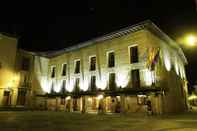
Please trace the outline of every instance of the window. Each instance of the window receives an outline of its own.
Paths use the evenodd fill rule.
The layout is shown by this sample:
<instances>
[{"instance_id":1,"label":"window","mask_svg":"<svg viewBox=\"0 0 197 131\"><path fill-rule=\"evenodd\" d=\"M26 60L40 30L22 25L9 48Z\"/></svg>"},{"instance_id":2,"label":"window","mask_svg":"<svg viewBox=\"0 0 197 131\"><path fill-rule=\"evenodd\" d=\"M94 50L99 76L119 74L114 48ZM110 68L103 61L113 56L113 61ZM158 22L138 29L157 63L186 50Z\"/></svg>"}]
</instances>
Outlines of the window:
<instances>
[{"instance_id":1,"label":"window","mask_svg":"<svg viewBox=\"0 0 197 131\"><path fill-rule=\"evenodd\" d=\"M80 73L80 60L76 60L78 61L75 61L75 71L76 75L78 73Z\"/></svg>"},{"instance_id":2,"label":"window","mask_svg":"<svg viewBox=\"0 0 197 131\"><path fill-rule=\"evenodd\" d=\"M56 70L55 72L56 68L55 66L52 66L51 71L51 78L55 78L55 74Z\"/></svg>"},{"instance_id":3,"label":"window","mask_svg":"<svg viewBox=\"0 0 197 131\"><path fill-rule=\"evenodd\" d=\"M67 64L63 64L62 69L62 76L66 76Z\"/></svg>"},{"instance_id":4,"label":"window","mask_svg":"<svg viewBox=\"0 0 197 131\"><path fill-rule=\"evenodd\" d=\"M137 88L140 87L140 80L139 69L135 69L137 70L132 70L131 73L132 82L132 86L133 88Z\"/></svg>"},{"instance_id":5,"label":"window","mask_svg":"<svg viewBox=\"0 0 197 131\"><path fill-rule=\"evenodd\" d=\"M7 106L11 104L11 96L9 91L4 91L4 96L2 105L3 104L5 106Z\"/></svg>"},{"instance_id":6,"label":"window","mask_svg":"<svg viewBox=\"0 0 197 131\"><path fill-rule=\"evenodd\" d=\"M108 67L114 67L115 65L115 56L114 52L109 52L108 55Z\"/></svg>"},{"instance_id":7,"label":"window","mask_svg":"<svg viewBox=\"0 0 197 131\"><path fill-rule=\"evenodd\" d=\"M90 87L91 92L92 91L96 91L96 76L91 76Z\"/></svg>"},{"instance_id":8,"label":"window","mask_svg":"<svg viewBox=\"0 0 197 131\"><path fill-rule=\"evenodd\" d=\"M26 57L22 57L21 66L21 70L28 71L30 66L30 59Z\"/></svg>"},{"instance_id":9,"label":"window","mask_svg":"<svg viewBox=\"0 0 197 131\"><path fill-rule=\"evenodd\" d=\"M110 73L109 76L109 90L113 91L114 90L116 89L115 74L116 73Z\"/></svg>"},{"instance_id":10,"label":"window","mask_svg":"<svg viewBox=\"0 0 197 131\"><path fill-rule=\"evenodd\" d=\"M60 91L63 95L66 91L66 80L64 80L63 79L61 89Z\"/></svg>"},{"instance_id":11,"label":"window","mask_svg":"<svg viewBox=\"0 0 197 131\"><path fill-rule=\"evenodd\" d=\"M10 94L10 92L8 91L4 91L4 96L9 96Z\"/></svg>"},{"instance_id":12,"label":"window","mask_svg":"<svg viewBox=\"0 0 197 131\"><path fill-rule=\"evenodd\" d=\"M50 92L51 94L55 93L54 88L54 82L52 81Z\"/></svg>"},{"instance_id":13,"label":"window","mask_svg":"<svg viewBox=\"0 0 197 131\"><path fill-rule=\"evenodd\" d=\"M79 87L80 81L80 79L78 78L75 79L74 92L79 92L80 90L80 85Z\"/></svg>"},{"instance_id":14,"label":"window","mask_svg":"<svg viewBox=\"0 0 197 131\"><path fill-rule=\"evenodd\" d=\"M138 47L136 46L132 46L134 47L130 47L130 62L131 64L134 63L138 62Z\"/></svg>"},{"instance_id":15,"label":"window","mask_svg":"<svg viewBox=\"0 0 197 131\"><path fill-rule=\"evenodd\" d=\"M92 56L94 57L90 57L90 71L92 71L96 70L96 56Z\"/></svg>"}]
</instances>

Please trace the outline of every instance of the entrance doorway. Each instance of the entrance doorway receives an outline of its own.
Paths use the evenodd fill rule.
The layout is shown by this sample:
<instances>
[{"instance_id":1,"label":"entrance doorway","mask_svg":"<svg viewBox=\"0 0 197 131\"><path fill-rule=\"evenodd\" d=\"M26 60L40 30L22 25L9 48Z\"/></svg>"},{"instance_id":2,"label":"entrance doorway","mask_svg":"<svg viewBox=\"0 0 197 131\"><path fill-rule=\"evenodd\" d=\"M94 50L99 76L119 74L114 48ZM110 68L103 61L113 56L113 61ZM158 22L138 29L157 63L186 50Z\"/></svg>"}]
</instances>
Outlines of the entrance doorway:
<instances>
[{"instance_id":1,"label":"entrance doorway","mask_svg":"<svg viewBox=\"0 0 197 131\"><path fill-rule=\"evenodd\" d=\"M11 95L10 91L4 91L3 104L5 106L10 106L11 104Z\"/></svg>"},{"instance_id":2,"label":"entrance doorway","mask_svg":"<svg viewBox=\"0 0 197 131\"><path fill-rule=\"evenodd\" d=\"M79 99L75 98L73 98L73 111L80 111L79 106Z\"/></svg>"},{"instance_id":3,"label":"entrance doorway","mask_svg":"<svg viewBox=\"0 0 197 131\"><path fill-rule=\"evenodd\" d=\"M94 97L91 96L87 98L87 103L86 101L87 105L86 104L87 108L87 111L92 112L96 112L97 110L97 106L99 101L95 98L97 97L92 96Z\"/></svg>"}]
</instances>

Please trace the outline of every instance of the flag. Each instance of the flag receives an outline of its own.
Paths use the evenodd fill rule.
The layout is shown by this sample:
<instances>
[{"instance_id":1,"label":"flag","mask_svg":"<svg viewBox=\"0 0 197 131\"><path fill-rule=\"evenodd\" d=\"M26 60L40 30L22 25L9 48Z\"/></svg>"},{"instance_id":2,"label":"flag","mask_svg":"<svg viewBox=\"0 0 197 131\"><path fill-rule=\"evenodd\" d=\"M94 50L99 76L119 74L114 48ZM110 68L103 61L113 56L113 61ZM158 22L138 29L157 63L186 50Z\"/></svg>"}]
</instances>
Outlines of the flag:
<instances>
[{"instance_id":1,"label":"flag","mask_svg":"<svg viewBox=\"0 0 197 131\"><path fill-rule=\"evenodd\" d=\"M157 63L159 56L160 49L158 48L150 48L148 52L150 52L148 54L147 61L146 65L148 69L153 70L154 70L155 64Z\"/></svg>"},{"instance_id":2,"label":"flag","mask_svg":"<svg viewBox=\"0 0 197 131\"><path fill-rule=\"evenodd\" d=\"M158 49L155 56L154 57L151 64L151 70L154 70L155 66L157 63L159 58L160 50Z\"/></svg>"}]
</instances>

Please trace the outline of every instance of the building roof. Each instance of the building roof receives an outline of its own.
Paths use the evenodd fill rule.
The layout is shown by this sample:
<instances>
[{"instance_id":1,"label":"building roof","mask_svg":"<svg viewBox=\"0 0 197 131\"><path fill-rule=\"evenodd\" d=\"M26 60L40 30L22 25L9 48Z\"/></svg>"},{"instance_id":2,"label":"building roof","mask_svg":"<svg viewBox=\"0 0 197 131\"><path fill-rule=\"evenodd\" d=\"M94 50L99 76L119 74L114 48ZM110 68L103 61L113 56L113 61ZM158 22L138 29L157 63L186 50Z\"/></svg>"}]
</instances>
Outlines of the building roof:
<instances>
[{"instance_id":1,"label":"building roof","mask_svg":"<svg viewBox=\"0 0 197 131\"><path fill-rule=\"evenodd\" d=\"M3 32L0 32L0 40L3 36L4 37L15 39L17 39L19 38L15 35Z\"/></svg>"},{"instance_id":2,"label":"building roof","mask_svg":"<svg viewBox=\"0 0 197 131\"><path fill-rule=\"evenodd\" d=\"M137 24L127 27L111 33L89 40L88 41L79 43L76 45L56 51L40 52L36 54L39 55L50 58L57 56L58 56L67 52L73 51L81 48L89 46L93 44L116 38L126 35L130 33L138 31L143 29L147 29L148 30L170 45L172 48L176 49L180 56L184 62L186 64L187 64L187 60L182 50L174 40L173 40L156 26L152 21L148 20L141 22Z\"/></svg>"}]
</instances>

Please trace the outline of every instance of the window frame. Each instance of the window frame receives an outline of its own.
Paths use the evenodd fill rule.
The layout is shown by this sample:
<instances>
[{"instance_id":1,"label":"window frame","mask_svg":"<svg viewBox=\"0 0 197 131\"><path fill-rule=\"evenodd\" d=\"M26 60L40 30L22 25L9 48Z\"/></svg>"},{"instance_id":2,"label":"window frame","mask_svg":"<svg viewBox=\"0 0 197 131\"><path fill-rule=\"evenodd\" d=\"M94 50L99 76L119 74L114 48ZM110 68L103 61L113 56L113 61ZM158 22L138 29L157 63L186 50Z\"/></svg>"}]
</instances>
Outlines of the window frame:
<instances>
[{"instance_id":1,"label":"window frame","mask_svg":"<svg viewBox=\"0 0 197 131\"><path fill-rule=\"evenodd\" d=\"M96 55L92 55L90 56L89 57L89 71L95 71L97 66L96 67L97 61ZM96 60L95 63L95 69L93 70L91 70L91 58L93 58L94 56Z\"/></svg>"},{"instance_id":2,"label":"window frame","mask_svg":"<svg viewBox=\"0 0 197 131\"><path fill-rule=\"evenodd\" d=\"M132 64L140 62L139 61L139 52L138 54L139 50L137 53L138 58L138 62L135 62L131 63L131 48L136 47L137 47L138 50L139 45L137 44L133 44L129 46L128 47L129 60L129 64Z\"/></svg>"},{"instance_id":3,"label":"window frame","mask_svg":"<svg viewBox=\"0 0 197 131\"><path fill-rule=\"evenodd\" d=\"M51 65L50 74L50 78L52 78L52 79L56 77L56 65ZM53 69L54 68L55 68L54 77L52 77Z\"/></svg>"},{"instance_id":4,"label":"window frame","mask_svg":"<svg viewBox=\"0 0 197 131\"><path fill-rule=\"evenodd\" d=\"M74 62L74 74L78 74L81 73L81 60L79 59L75 59ZM79 72L76 72L77 61L79 61L80 62L79 67Z\"/></svg>"},{"instance_id":5,"label":"window frame","mask_svg":"<svg viewBox=\"0 0 197 131\"><path fill-rule=\"evenodd\" d=\"M76 92L81 90L80 83L80 77L76 77L74 81L74 86L73 91ZM78 82L77 83L77 81L78 81Z\"/></svg>"},{"instance_id":6,"label":"window frame","mask_svg":"<svg viewBox=\"0 0 197 131\"><path fill-rule=\"evenodd\" d=\"M63 77L67 76L67 70L68 66L67 68L68 64L66 63L62 63L61 74L62 78ZM63 73L64 65L66 65L66 70L65 68L66 71L64 72L66 72L64 76Z\"/></svg>"},{"instance_id":7,"label":"window frame","mask_svg":"<svg viewBox=\"0 0 197 131\"><path fill-rule=\"evenodd\" d=\"M95 79L95 84L94 82L95 90L96 92L97 87L96 86L96 82L97 78L96 80L96 75L91 75L90 80L90 91L94 91L93 89L94 89L92 86L93 85L92 80L93 76Z\"/></svg>"},{"instance_id":8,"label":"window frame","mask_svg":"<svg viewBox=\"0 0 197 131\"><path fill-rule=\"evenodd\" d=\"M115 90L117 86L116 83L116 73L114 72L109 72L108 77L108 86L109 90ZM111 74L114 74L114 81L113 82L115 83L110 83L110 78ZM111 84L114 84L115 87L111 87Z\"/></svg>"},{"instance_id":9,"label":"window frame","mask_svg":"<svg viewBox=\"0 0 197 131\"><path fill-rule=\"evenodd\" d=\"M115 51L113 50L109 50L111 51L107 51L107 56L106 54L107 58L107 67L110 68L114 68L116 64L115 61ZM110 65L109 62L109 55L110 53L114 53L114 66L108 66Z\"/></svg>"},{"instance_id":10,"label":"window frame","mask_svg":"<svg viewBox=\"0 0 197 131\"><path fill-rule=\"evenodd\" d=\"M133 69L131 70L131 82L132 82L132 88L136 88L135 86L137 86L137 88L140 88L141 85L140 84L141 84L141 80L140 80L140 69ZM134 81L134 77L133 76L137 77L135 79L137 79L136 81ZM134 74L135 74L135 72L138 74L136 76ZM137 84L135 82L139 82ZM137 81L138 80L138 81Z\"/></svg>"}]
</instances>

